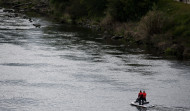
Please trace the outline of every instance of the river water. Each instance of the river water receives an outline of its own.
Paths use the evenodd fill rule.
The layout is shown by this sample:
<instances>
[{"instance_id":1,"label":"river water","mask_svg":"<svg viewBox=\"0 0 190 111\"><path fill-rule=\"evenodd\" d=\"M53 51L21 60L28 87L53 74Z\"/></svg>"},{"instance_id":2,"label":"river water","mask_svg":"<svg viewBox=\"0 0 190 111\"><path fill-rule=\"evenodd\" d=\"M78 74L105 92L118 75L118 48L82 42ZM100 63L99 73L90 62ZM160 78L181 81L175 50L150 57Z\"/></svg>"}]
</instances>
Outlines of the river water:
<instances>
[{"instance_id":1,"label":"river water","mask_svg":"<svg viewBox=\"0 0 190 111\"><path fill-rule=\"evenodd\" d=\"M144 51L136 48L130 48L123 45L118 45L117 42L112 42L103 40L101 35L88 29L70 25L63 25L52 22L42 18L34 18L32 23L20 16L15 18L10 18L1 8L0 13L0 111L186 111L190 110L190 61L185 61L167 60L148 54L144 53ZM147 93L147 100L156 107L153 108L143 109L131 106L130 103L136 99L139 90L145 90ZM39 23L43 26L40 28L35 28L32 24Z\"/></svg>"}]
</instances>

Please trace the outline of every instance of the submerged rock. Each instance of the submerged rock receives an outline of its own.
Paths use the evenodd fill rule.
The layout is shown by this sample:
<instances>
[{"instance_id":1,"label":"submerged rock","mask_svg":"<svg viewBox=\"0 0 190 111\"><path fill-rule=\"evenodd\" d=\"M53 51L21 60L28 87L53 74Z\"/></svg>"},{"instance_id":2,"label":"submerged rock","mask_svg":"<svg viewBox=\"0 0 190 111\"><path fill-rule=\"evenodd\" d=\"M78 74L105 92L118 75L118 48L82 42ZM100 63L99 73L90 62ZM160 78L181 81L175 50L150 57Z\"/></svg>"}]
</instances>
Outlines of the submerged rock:
<instances>
[{"instance_id":1,"label":"submerged rock","mask_svg":"<svg viewBox=\"0 0 190 111\"><path fill-rule=\"evenodd\" d=\"M30 17L29 20L30 22L34 22L33 21Z\"/></svg>"},{"instance_id":2,"label":"submerged rock","mask_svg":"<svg viewBox=\"0 0 190 111\"><path fill-rule=\"evenodd\" d=\"M41 26L41 24L33 24L33 26L37 27L35 28L40 28Z\"/></svg>"},{"instance_id":3,"label":"submerged rock","mask_svg":"<svg viewBox=\"0 0 190 111\"><path fill-rule=\"evenodd\" d=\"M116 40L122 39L125 37L123 36L114 36L110 38Z\"/></svg>"},{"instance_id":4,"label":"submerged rock","mask_svg":"<svg viewBox=\"0 0 190 111\"><path fill-rule=\"evenodd\" d=\"M3 12L13 13L15 11L12 9L4 9Z\"/></svg>"},{"instance_id":5,"label":"submerged rock","mask_svg":"<svg viewBox=\"0 0 190 111\"><path fill-rule=\"evenodd\" d=\"M29 19L29 17L25 15L21 18L25 19Z\"/></svg>"},{"instance_id":6,"label":"submerged rock","mask_svg":"<svg viewBox=\"0 0 190 111\"><path fill-rule=\"evenodd\" d=\"M14 17L18 17L19 15L20 14L16 13L15 12Z\"/></svg>"},{"instance_id":7,"label":"submerged rock","mask_svg":"<svg viewBox=\"0 0 190 111\"><path fill-rule=\"evenodd\" d=\"M103 37L103 39L109 39L113 36L106 34L104 34Z\"/></svg>"}]
</instances>

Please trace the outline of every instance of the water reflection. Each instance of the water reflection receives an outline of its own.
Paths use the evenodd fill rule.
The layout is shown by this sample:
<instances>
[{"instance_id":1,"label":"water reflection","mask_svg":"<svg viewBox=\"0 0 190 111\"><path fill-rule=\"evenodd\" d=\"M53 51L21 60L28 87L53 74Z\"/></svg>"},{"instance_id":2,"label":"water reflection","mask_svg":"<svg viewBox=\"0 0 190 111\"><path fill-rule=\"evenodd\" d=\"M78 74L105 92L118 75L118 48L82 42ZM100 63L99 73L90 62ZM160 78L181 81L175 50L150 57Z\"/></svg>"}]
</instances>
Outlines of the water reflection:
<instances>
[{"instance_id":1,"label":"water reflection","mask_svg":"<svg viewBox=\"0 0 190 111\"><path fill-rule=\"evenodd\" d=\"M137 107L136 107L138 111L147 111L147 108Z\"/></svg>"}]
</instances>

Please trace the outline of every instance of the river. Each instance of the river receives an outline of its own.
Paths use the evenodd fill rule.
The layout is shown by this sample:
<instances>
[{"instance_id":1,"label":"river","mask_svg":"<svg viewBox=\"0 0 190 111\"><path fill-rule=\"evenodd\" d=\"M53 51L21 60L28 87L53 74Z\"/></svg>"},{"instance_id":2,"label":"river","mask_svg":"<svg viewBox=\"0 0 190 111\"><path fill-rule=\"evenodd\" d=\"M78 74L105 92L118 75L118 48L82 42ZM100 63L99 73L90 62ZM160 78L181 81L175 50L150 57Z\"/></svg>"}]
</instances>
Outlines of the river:
<instances>
[{"instance_id":1,"label":"river","mask_svg":"<svg viewBox=\"0 0 190 111\"><path fill-rule=\"evenodd\" d=\"M8 17L6 11L5 13L2 8L0 11L0 111L190 111L190 62L186 61L168 60L145 53L143 50L136 48L129 48L116 42L112 42L102 39L102 35L98 33L82 27L69 25L58 24L43 18L33 18L34 21L32 22L19 16L15 18ZM130 105L137 97L139 90L145 90L147 93L147 100L156 107L153 108L141 109ZM38 23L42 24L41 28L36 28L31 24Z\"/></svg>"}]
</instances>

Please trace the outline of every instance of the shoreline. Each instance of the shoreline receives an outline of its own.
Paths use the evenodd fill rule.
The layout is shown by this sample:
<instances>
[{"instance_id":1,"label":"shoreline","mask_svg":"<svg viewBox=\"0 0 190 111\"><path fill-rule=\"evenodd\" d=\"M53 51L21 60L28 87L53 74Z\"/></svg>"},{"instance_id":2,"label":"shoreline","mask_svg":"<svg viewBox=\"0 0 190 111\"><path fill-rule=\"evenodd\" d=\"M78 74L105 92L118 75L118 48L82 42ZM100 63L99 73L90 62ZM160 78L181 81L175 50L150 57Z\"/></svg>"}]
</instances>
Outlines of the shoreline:
<instances>
[{"instance_id":1,"label":"shoreline","mask_svg":"<svg viewBox=\"0 0 190 111\"><path fill-rule=\"evenodd\" d=\"M63 24L65 23L68 24L74 24L83 26L102 33L103 34L102 38L107 39L116 40L120 40L124 41L128 44L130 44L138 46L138 47L158 56L162 56L165 58L175 58L181 60L189 60L190 58L190 47L186 47L181 43L172 39L172 37L171 33L158 33L148 34L146 35L147 31L146 29L143 33L144 28L148 28L145 26L150 24L144 24L145 20L149 17L160 16L162 16L162 12L156 11L149 12L150 14L145 15L140 21L134 22L129 22L121 23L116 21L108 20L106 19L110 19L109 16L102 19L97 22L97 21L87 18L83 18L72 20L68 18L58 16L54 15L50 5L49 2L41 2L43 1L35 2L15 2L11 1L13 2L1 3L3 7L16 10L15 11L15 13L21 13L31 17L37 16L41 17L44 16L51 19L51 20L56 21ZM154 39L159 37L161 38L166 37L166 39L162 40L156 40ZM39 24L36 24L36 27L39 27ZM10 11L12 10L8 10L6 11ZM163 23L165 22L164 20Z\"/></svg>"}]
</instances>

